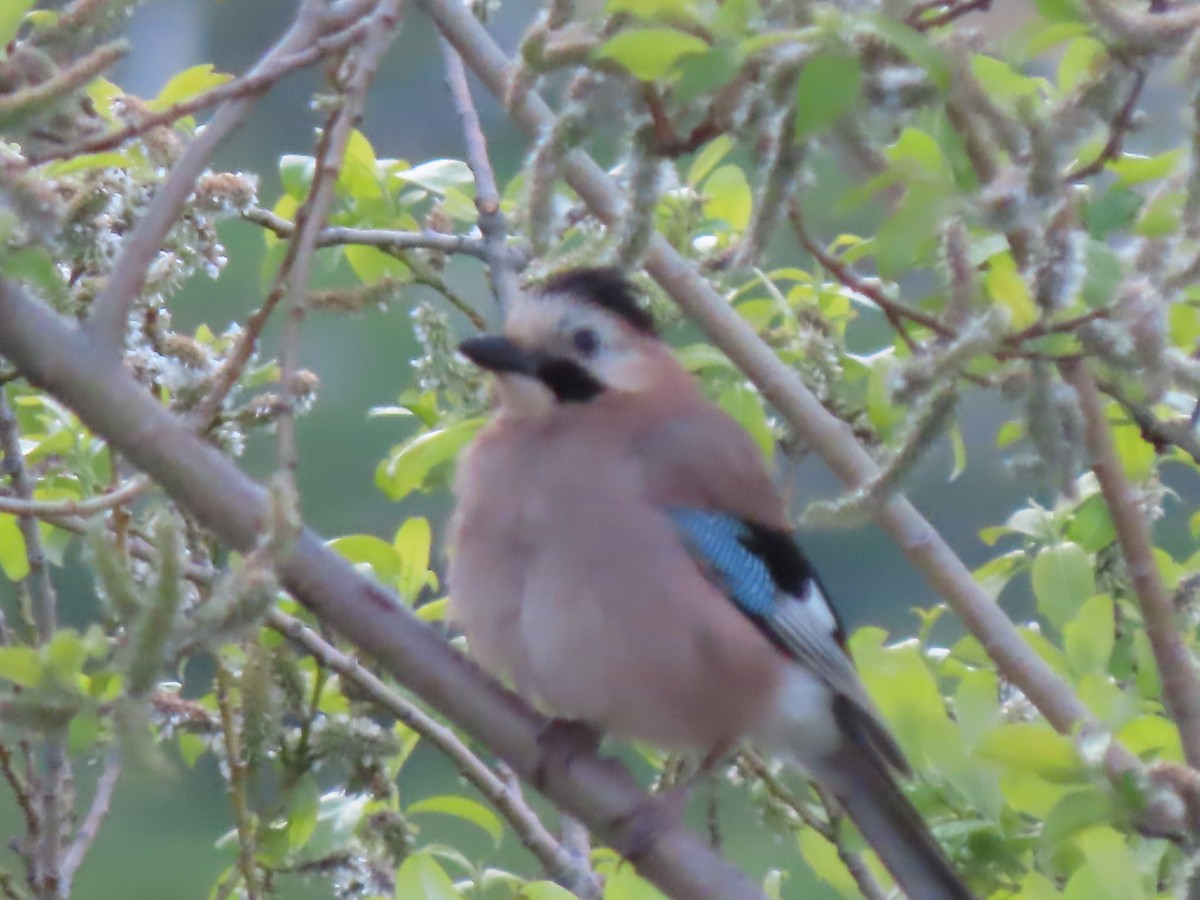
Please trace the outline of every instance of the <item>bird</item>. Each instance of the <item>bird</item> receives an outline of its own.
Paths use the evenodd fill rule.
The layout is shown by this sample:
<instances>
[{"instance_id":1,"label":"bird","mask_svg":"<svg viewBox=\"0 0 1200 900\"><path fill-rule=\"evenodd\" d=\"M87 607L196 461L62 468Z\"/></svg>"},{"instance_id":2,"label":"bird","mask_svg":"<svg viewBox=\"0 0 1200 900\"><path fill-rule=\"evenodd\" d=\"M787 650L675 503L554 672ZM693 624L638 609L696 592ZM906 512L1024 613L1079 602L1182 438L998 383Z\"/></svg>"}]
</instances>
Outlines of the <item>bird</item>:
<instances>
[{"instance_id":1,"label":"bird","mask_svg":"<svg viewBox=\"0 0 1200 900\"><path fill-rule=\"evenodd\" d=\"M854 670L841 623L816 572L793 539L785 505L758 445L741 426L711 401L662 339L629 278L617 269L596 267L564 270L509 304L503 333L475 336L460 343L460 353L493 376L493 413L457 462L448 572L450 612L476 661L557 722L576 722L617 737L700 754L708 767L746 740L798 766L835 797L912 900L970 900L973 896L894 779L912 771Z\"/></svg>"}]
</instances>

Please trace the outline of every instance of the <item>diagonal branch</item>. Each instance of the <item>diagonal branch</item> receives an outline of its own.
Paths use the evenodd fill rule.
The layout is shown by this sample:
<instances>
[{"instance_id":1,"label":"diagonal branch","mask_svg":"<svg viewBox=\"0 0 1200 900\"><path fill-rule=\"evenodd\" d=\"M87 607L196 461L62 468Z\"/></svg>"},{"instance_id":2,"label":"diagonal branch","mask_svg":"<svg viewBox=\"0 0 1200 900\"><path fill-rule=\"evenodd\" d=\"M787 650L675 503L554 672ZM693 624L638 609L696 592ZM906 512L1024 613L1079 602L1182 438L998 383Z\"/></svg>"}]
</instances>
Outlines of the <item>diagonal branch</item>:
<instances>
[{"instance_id":1,"label":"diagonal branch","mask_svg":"<svg viewBox=\"0 0 1200 900\"><path fill-rule=\"evenodd\" d=\"M476 193L475 203L493 290L502 310L511 309L519 292L517 264L507 245L507 229L493 168L491 164L486 141L470 91L466 73L461 57L449 42L442 38L439 42L442 49L446 71L446 77L462 126L466 147L468 164L474 176Z\"/></svg>"},{"instance_id":2,"label":"diagonal branch","mask_svg":"<svg viewBox=\"0 0 1200 900\"><path fill-rule=\"evenodd\" d=\"M1104 409L1095 381L1085 362L1077 360L1059 363L1063 378L1075 389L1085 423L1085 441L1093 470L1115 527L1118 543L1126 563L1161 677L1164 700L1179 731L1185 759L1193 769L1200 768L1200 687L1195 666L1155 558L1147 521L1115 450Z\"/></svg>"},{"instance_id":3,"label":"diagonal branch","mask_svg":"<svg viewBox=\"0 0 1200 900\"><path fill-rule=\"evenodd\" d=\"M0 279L0 352L35 384L71 407L86 425L157 482L185 510L230 547L246 552L254 547L269 515L266 492L155 400L123 367L119 358L9 282ZM278 565L282 582L293 595L429 704L470 733L528 781L535 779L540 759L537 737L546 722L407 612L397 596L356 572L352 565L332 552L318 535L306 530L293 542L291 554ZM603 841L616 846L630 846L635 813L647 800L624 769L595 755L582 754L574 758L568 772L552 766L542 791L558 806L587 824ZM672 823L637 862L640 873L669 895L699 900L762 900L762 891L681 823Z\"/></svg>"},{"instance_id":4,"label":"diagonal branch","mask_svg":"<svg viewBox=\"0 0 1200 900\"><path fill-rule=\"evenodd\" d=\"M650 241L645 268L681 308L691 316L717 346L748 376L787 422L816 451L845 483L857 487L878 476L878 466L846 425L826 410L795 374L667 240L657 233ZM1095 719L1069 686L1031 648L1001 608L992 601L954 551L906 498L897 494L874 517L938 595L945 599L980 641L1003 675L1017 686L1059 732L1071 734L1096 727ZM504 96L511 71L508 58L466 8L451 0L420 0L421 6L433 18L442 34L456 46L465 61L498 97ZM600 219L611 225L620 220L621 194L609 176L582 150L574 150L565 160L564 169L569 184ZM549 107L532 91L512 107L513 120L532 135L542 134L554 119ZM1109 746L1105 760L1110 776L1117 777L1141 770L1140 761L1115 740Z\"/></svg>"},{"instance_id":5,"label":"diagonal branch","mask_svg":"<svg viewBox=\"0 0 1200 900\"><path fill-rule=\"evenodd\" d=\"M342 652L300 621L276 609L271 609L266 623L273 629L298 644L322 665L352 682L372 700L435 745L509 822L523 845L539 859L554 880L583 898L599 900L600 886L588 868L586 855L581 862L554 837L520 795L468 748L456 734L391 688L351 655Z\"/></svg>"}]
</instances>

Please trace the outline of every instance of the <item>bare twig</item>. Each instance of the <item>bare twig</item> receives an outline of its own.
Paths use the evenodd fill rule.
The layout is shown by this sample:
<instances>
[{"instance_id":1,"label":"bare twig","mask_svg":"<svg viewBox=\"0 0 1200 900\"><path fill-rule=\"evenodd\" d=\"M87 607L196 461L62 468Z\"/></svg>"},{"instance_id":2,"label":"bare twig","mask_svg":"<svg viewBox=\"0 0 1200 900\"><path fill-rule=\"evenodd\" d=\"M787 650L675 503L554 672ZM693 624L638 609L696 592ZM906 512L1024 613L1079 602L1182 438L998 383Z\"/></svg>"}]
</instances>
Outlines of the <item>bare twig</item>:
<instances>
[{"instance_id":1,"label":"bare twig","mask_svg":"<svg viewBox=\"0 0 1200 900\"><path fill-rule=\"evenodd\" d=\"M1195 432L1195 424L1186 416L1176 421L1164 421L1157 416L1149 406L1132 399L1114 380L1098 380L1099 389L1116 401L1139 428L1146 439L1160 449L1174 445L1200 463L1200 441Z\"/></svg>"},{"instance_id":2,"label":"bare twig","mask_svg":"<svg viewBox=\"0 0 1200 900\"><path fill-rule=\"evenodd\" d=\"M942 337L953 336L953 331L936 317L887 297L879 288L860 278L847 266L827 251L811 238L806 229L799 202L795 200L791 205L789 217L798 239L806 251L824 268L846 288L874 303L884 314L892 326L911 349L917 351L920 347L908 331L906 322L910 321L922 325Z\"/></svg>"},{"instance_id":3,"label":"bare twig","mask_svg":"<svg viewBox=\"0 0 1200 900\"><path fill-rule=\"evenodd\" d=\"M24 819L27 835L31 838L39 832L39 815L34 805L29 783L16 770L13 765L13 757L11 749L6 743L0 741L0 769L11 790Z\"/></svg>"},{"instance_id":4,"label":"bare twig","mask_svg":"<svg viewBox=\"0 0 1200 900\"><path fill-rule=\"evenodd\" d=\"M1147 522L1115 450L1101 399L1092 375L1085 361L1069 361L1059 364L1063 377L1075 390L1085 422L1085 440L1092 467L1116 531L1117 541L1126 563L1132 585L1139 602L1146 631L1160 672L1164 701L1179 731L1185 759L1193 769L1200 767L1200 684L1197 680L1197 673L1155 558Z\"/></svg>"},{"instance_id":5,"label":"bare twig","mask_svg":"<svg viewBox=\"0 0 1200 900\"><path fill-rule=\"evenodd\" d=\"M755 751L745 747L737 758L737 764L743 772L759 780L773 798L797 816L807 827L811 828L833 845L839 857L855 881L860 891L867 900L887 900L888 894L867 867L861 856L845 847L840 837L838 824L841 814L835 800L817 786L813 785L826 811L826 819L822 820L778 777Z\"/></svg>"},{"instance_id":6,"label":"bare twig","mask_svg":"<svg viewBox=\"0 0 1200 900\"><path fill-rule=\"evenodd\" d=\"M110 150L157 127L171 124L185 117L225 102L264 91L288 73L311 64L360 40L366 24L359 22L331 35L320 37L309 46L291 54L280 56L275 64L267 69L259 69L156 112L146 112L124 127L85 140L75 145L30 157L30 165L39 165L58 159L70 159L80 155Z\"/></svg>"},{"instance_id":7,"label":"bare twig","mask_svg":"<svg viewBox=\"0 0 1200 900\"><path fill-rule=\"evenodd\" d=\"M500 202L500 197L485 138L471 95L462 59L452 45L443 38L439 41L442 49L447 81L463 130L467 159L475 180L475 203L493 290L502 310L511 309L519 293L518 266L508 247L507 227Z\"/></svg>"},{"instance_id":8,"label":"bare twig","mask_svg":"<svg viewBox=\"0 0 1200 900\"><path fill-rule=\"evenodd\" d=\"M276 631L300 645L322 665L354 683L370 699L425 738L447 756L462 775L471 782L510 824L523 845L539 859L556 882L584 897L600 898L600 884L587 867L587 856L580 862L568 848L551 834L513 786L509 785L466 746L453 730L441 724L384 682L350 655L342 652L300 621L276 609L271 609L266 623Z\"/></svg>"},{"instance_id":9,"label":"bare twig","mask_svg":"<svg viewBox=\"0 0 1200 900\"><path fill-rule=\"evenodd\" d=\"M64 896L69 896L73 879L97 835L101 826L109 811L112 797L121 772L121 763L119 754L114 750L109 754L103 770L96 784L91 804L70 846L64 856L61 868L61 891Z\"/></svg>"},{"instance_id":10,"label":"bare twig","mask_svg":"<svg viewBox=\"0 0 1200 900\"><path fill-rule=\"evenodd\" d=\"M346 245L362 245L397 251L426 249L449 254L463 254L482 259L487 258L483 240L466 235L448 234L429 230L413 232L378 229L367 229L329 226L323 229L317 234L316 247ZM267 210L255 207L247 210L242 214L244 219L265 228L283 238L291 238L295 233L295 224Z\"/></svg>"},{"instance_id":11,"label":"bare twig","mask_svg":"<svg viewBox=\"0 0 1200 900\"><path fill-rule=\"evenodd\" d=\"M86 322L88 332L114 355L120 351L129 313L144 284L149 266L192 191L197 178L220 142L249 115L259 99L278 78L271 78L249 93L226 101L217 111L204 130L188 143L140 219L123 241L121 252ZM245 77L257 79L265 73L276 72L279 62L313 43L321 33L325 5L317 0L303 0L292 25L275 47L265 54Z\"/></svg>"},{"instance_id":12,"label":"bare twig","mask_svg":"<svg viewBox=\"0 0 1200 900\"><path fill-rule=\"evenodd\" d=\"M290 477L296 466L294 422L294 384L298 363L300 329L307 310L307 294L313 254L320 234L336 196L336 184L347 144L357 123L380 60L392 41L399 22L403 0L380 0L369 16L363 40L351 57L351 68L343 86L341 100L321 133L315 158L315 170L308 195L297 211L294 235L272 293L280 293L289 314L283 330L279 360L283 405L276 420L280 467Z\"/></svg>"},{"instance_id":13,"label":"bare twig","mask_svg":"<svg viewBox=\"0 0 1200 900\"><path fill-rule=\"evenodd\" d=\"M21 516L33 517L46 519L64 516L87 516L96 514L130 502L152 487L152 482L143 476L138 476L105 493L81 500L69 501L41 501L0 496L0 512Z\"/></svg>"},{"instance_id":14,"label":"bare twig","mask_svg":"<svg viewBox=\"0 0 1200 900\"><path fill-rule=\"evenodd\" d=\"M905 19L905 23L919 32L942 26L972 12L979 11L987 11L991 6L991 0L927 0L916 5Z\"/></svg>"},{"instance_id":15,"label":"bare twig","mask_svg":"<svg viewBox=\"0 0 1200 900\"><path fill-rule=\"evenodd\" d=\"M1147 75L1145 69L1137 67L1134 71L1134 80L1126 100L1119 109L1110 126L1108 139L1105 145L1095 159L1068 172L1063 178L1065 182L1078 182L1102 172L1106 165L1120 153L1124 139L1132 125L1136 108L1146 82Z\"/></svg>"},{"instance_id":16,"label":"bare twig","mask_svg":"<svg viewBox=\"0 0 1200 900\"><path fill-rule=\"evenodd\" d=\"M233 707L235 686L234 677L222 660L218 659L216 665L216 693L227 772L227 789L234 818L238 841L238 864L247 900L255 900L259 895L259 876L256 858L256 839L253 815L249 805L247 779L248 768L241 746L240 716L236 715Z\"/></svg>"}]
</instances>

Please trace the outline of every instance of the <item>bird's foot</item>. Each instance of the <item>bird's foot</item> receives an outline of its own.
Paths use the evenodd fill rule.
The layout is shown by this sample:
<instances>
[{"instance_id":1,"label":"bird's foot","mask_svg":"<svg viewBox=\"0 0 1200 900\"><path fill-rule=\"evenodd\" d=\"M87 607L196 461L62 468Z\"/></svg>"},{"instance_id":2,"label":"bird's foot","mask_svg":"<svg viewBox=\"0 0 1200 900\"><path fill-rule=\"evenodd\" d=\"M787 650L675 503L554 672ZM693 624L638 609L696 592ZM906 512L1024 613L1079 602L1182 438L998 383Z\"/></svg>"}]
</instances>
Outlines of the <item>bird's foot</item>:
<instances>
[{"instance_id":1,"label":"bird's foot","mask_svg":"<svg viewBox=\"0 0 1200 900\"><path fill-rule=\"evenodd\" d=\"M538 757L533 780L534 786L539 790L543 788L550 773L556 771L566 772L575 758L582 755L595 753L599 748L603 735L598 729L588 723L576 720L553 718L538 732L537 739Z\"/></svg>"},{"instance_id":2,"label":"bird's foot","mask_svg":"<svg viewBox=\"0 0 1200 900\"><path fill-rule=\"evenodd\" d=\"M635 865L650 851L661 836L677 824L682 818L688 803L691 787L690 782L672 788L663 793L645 798L637 803L630 812L623 815L614 823L616 831L623 836L613 847L621 856Z\"/></svg>"}]
</instances>

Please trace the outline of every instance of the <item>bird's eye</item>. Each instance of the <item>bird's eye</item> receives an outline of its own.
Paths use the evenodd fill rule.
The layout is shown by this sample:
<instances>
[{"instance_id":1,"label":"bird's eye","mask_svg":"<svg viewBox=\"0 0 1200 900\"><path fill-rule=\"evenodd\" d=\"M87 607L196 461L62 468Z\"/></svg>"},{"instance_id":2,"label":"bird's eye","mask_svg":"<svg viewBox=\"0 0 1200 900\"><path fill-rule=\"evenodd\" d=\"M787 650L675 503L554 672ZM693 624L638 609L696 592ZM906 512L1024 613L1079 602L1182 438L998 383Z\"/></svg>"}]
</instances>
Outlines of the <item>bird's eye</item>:
<instances>
[{"instance_id":1,"label":"bird's eye","mask_svg":"<svg viewBox=\"0 0 1200 900\"><path fill-rule=\"evenodd\" d=\"M573 331L572 340L575 347L584 357L591 357L598 351L600 344L600 339L596 332L590 328L581 328Z\"/></svg>"}]
</instances>

